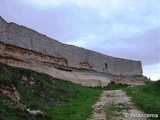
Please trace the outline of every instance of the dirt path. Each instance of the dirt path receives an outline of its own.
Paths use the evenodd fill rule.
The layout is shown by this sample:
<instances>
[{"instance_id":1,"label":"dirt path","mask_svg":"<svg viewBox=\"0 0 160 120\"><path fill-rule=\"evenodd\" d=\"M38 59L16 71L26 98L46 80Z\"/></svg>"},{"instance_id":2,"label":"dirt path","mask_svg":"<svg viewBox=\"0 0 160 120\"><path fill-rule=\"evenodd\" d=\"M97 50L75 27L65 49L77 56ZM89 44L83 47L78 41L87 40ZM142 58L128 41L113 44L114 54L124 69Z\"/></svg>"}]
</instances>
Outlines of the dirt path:
<instances>
[{"instance_id":1,"label":"dirt path","mask_svg":"<svg viewBox=\"0 0 160 120\"><path fill-rule=\"evenodd\" d=\"M103 92L98 102L92 106L94 110L93 115L88 119L86 120L146 120L146 118L143 118L138 115L143 114L144 114L143 112L137 109L136 108L131 102L130 97L126 96L125 92L121 90L113 90L109 91L103 91Z\"/></svg>"}]
</instances>

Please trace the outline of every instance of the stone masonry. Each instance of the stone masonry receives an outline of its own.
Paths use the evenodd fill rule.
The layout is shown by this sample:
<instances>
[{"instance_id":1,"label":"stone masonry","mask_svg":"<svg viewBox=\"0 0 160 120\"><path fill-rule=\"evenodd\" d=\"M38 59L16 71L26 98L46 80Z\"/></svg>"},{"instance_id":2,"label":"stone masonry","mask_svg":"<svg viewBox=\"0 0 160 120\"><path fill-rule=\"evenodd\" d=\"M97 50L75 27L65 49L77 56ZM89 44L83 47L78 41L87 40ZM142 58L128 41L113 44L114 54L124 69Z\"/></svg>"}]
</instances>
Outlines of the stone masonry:
<instances>
[{"instance_id":1,"label":"stone masonry","mask_svg":"<svg viewBox=\"0 0 160 120\"><path fill-rule=\"evenodd\" d=\"M97 72L103 74L102 76L110 75L117 76L142 76L142 66L140 61L136 61L119 58L117 58L109 56L93 51L78 47L61 43L35 31L26 27L18 25L14 23L7 23L1 16L0 18L0 61L9 64L13 66L23 67L26 68L32 68L33 65L38 66L37 69L35 68L32 69L39 72L47 73L46 71L42 70L40 70L40 65L44 65L43 66L42 68L48 66L52 69L51 67L54 63L54 68L61 68L61 70L69 72L69 71L74 69L79 70L87 70ZM65 79L66 78L60 77L57 78L61 78ZM56 76L51 75L54 73L52 73L48 75ZM73 79L68 77L67 79ZM98 80L97 76L95 80ZM62 73L61 71L60 74ZM21 62L21 66L20 65Z\"/></svg>"},{"instance_id":2,"label":"stone masonry","mask_svg":"<svg viewBox=\"0 0 160 120\"><path fill-rule=\"evenodd\" d=\"M68 61L68 65L69 67L73 67L80 68L80 64L84 62L90 64L88 65L93 67L91 68L96 71L113 74L118 75L122 74L125 75L142 75L142 66L140 61L135 61L118 58L113 57L109 56L93 51L78 47L61 43L44 35L40 34L37 32L23 26L20 26L14 23L7 23L4 19L0 18L0 42L7 44L13 45L26 49L30 50L47 55L59 58L64 58Z\"/></svg>"}]
</instances>

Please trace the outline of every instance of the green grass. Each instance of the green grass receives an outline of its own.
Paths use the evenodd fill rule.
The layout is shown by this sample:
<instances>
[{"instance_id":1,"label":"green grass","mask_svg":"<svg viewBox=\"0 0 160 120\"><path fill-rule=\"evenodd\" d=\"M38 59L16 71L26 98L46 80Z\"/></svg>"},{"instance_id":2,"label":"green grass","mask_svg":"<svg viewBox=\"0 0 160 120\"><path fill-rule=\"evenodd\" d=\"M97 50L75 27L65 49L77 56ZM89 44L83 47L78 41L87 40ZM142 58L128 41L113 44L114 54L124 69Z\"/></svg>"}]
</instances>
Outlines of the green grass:
<instances>
[{"instance_id":1,"label":"green grass","mask_svg":"<svg viewBox=\"0 0 160 120\"><path fill-rule=\"evenodd\" d=\"M106 118L107 120L112 120L114 117L117 117L117 116L124 116L122 114L119 113L122 112L125 109L125 110L129 108L125 108L124 104L123 107L120 108L120 106L119 105L108 105L108 106L106 106L105 114L106 113ZM122 106L122 105L121 106Z\"/></svg>"},{"instance_id":2,"label":"green grass","mask_svg":"<svg viewBox=\"0 0 160 120\"><path fill-rule=\"evenodd\" d=\"M139 109L143 110L145 113L150 114L159 114L159 118L160 116L160 85L160 81L156 81L158 82L150 82L146 85L138 86L130 88L125 88L124 90L126 91L127 95L132 97L132 102L136 104ZM155 120L153 119L159 119L157 118L151 118L151 119Z\"/></svg>"},{"instance_id":3,"label":"green grass","mask_svg":"<svg viewBox=\"0 0 160 120\"><path fill-rule=\"evenodd\" d=\"M24 69L20 68L11 67L5 64L0 63L0 84L9 85L9 86L13 84L16 88L20 94L21 97L20 102L26 105L26 107L32 110L37 110L37 109L41 110L44 114L44 116L40 115L36 116L30 116L28 112L23 112L17 107L18 103L11 104L10 100L11 99L6 97L1 94L0 95L0 119L5 120L22 120L20 119L27 120L53 120L51 119L58 120L84 120L87 118L89 118L92 113L93 110L91 106L99 99L99 97L103 90L108 90L124 88L126 86L122 85L117 85L113 83L109 83L108 87L100 88L102 87L92 88L82 87L82 86L66 81L58 79L53 78L47 75L38 73L31 70ZM23 76L27 76L27 80L22 80ZM34 82L34 85L31 85L30 82ZM7 99L8 101L2 102Z\"/></svg>"},{"instance_id":4,"label":"green grass","mask_svg":"<svg viewBox=\"0 0 160 120\"><path fill-rule=\"evenodd\" d=\"M5 64L0 63L0 84L7 85L9 86L13 84L16 88L20 94L21 98L20 103L25 104L27 108L33 110L40 109L44 114L44 116L40 115L35 116L31 116L30 114L25 111L21 111L18 107L18 103L11 102L10 98L5 96L0 93L0 120L54 120L84 120L87 118L89 118L93 110L91 106L99 99L99 97L103 90L111 90L122 89L126 91L129 96L132 96L132 100L138 107L144 111L149 114L155 114L160 113L160 82L149 82L147 85L129 88L126 89L127 85L117 85L111 82L107 87L101 88L102 87L92 88L82 87L82 86L66 81L58 79L53 78L47 75L38 73L30 70L12 67L8 66ZM22 80L22 76L26 76L28 80ZM110 108L112 112L116 107L111 108ZM34 82L34 85L32 85L28 82ZM139 91L134 93L133 91Z\"/></svg>"},{"instance_id":5,"label":"green grass","mask_svg":"<svg viewBox=\"0 0 160 120\"><path fill-rule=\"evenodd\" d=\"M106 106L106 112L105 110L106 114L106 118L107 120L111 120L115 115L116 117L116 112L115 114L116 109L117 109L115 105L108 105L110 106Z\"/></svg>"},{"instance_id":6,"label":"green grass","mask_svg":"<svg viewBox=\"0 0 160 120\"><path fill-rule=\"evenodd\" d=\"M91 106L98 100L100 93L101 95L102 90L95 90L91 88L82 87L82 86L74 84L73 83L58 79L53 78L47 75L34 72L34 71L18 68L16 68L10 67L4 64L0 64L0 84L9 85L13 84L19 92L21 97L21 98L20 102L26 105L26 107L32 110L37 110L37 109L41 110L44 114L44 116L40 115L36 116L32 116L27 113L28 112L23 112L17 107L19 103L12 103L9 98L1 94L0 95L0 119L5 120L39 120L76 120L84 120L90 116L92 112L92 108ZM28 80L24 81L23 79L22 81L22 76L26 76ZM34 85L29 85L31 81L35 83ZM5 102L3 101L6 100Z\"/></svg>"},{"instance_id":7,"label":"green grass","mask_svg":"<svg viewBox=\"0 0 160 120\"><path fill-rule=\"evenodd\" d=\"M92 89L101 90L120 90L128 87L128 85L118 84L113 83L115 82L110 82L108 85L103 87L104 88L100 87L96 87Z\"/></svg>"}]
</instances>

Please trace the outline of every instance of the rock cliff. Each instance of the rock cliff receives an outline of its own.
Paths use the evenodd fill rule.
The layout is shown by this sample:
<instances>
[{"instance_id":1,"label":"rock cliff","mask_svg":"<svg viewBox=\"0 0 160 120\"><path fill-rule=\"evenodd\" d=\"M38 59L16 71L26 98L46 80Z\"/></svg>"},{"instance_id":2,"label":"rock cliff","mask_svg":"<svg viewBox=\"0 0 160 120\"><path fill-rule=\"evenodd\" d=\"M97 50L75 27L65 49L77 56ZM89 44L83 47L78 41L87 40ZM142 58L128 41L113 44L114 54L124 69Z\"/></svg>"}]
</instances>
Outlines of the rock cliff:
<instances>
[{"instance_id":1,"label":"rock cliff","mask_svg":"<svg viewBox=\"0 0 160 120\"><path fill-rule=\"evenodd\" d=\"M13 66L25 68L34 70L38 72L45 73L54 77L62 79L71 81L75 83L80 84L84 86L89 86L93 87L98 86L106 86L110 81L114 81L117 83L136 85L145 84L147 78L142 76L142 66L140 61L136 61L118 58L113 57L105 55L100 53L70 45L66 45L39 33L23 26L20 26L14 23L7 23L4 19L0 17L0 62L6 63Z\"/></svg>"}]
</instances>

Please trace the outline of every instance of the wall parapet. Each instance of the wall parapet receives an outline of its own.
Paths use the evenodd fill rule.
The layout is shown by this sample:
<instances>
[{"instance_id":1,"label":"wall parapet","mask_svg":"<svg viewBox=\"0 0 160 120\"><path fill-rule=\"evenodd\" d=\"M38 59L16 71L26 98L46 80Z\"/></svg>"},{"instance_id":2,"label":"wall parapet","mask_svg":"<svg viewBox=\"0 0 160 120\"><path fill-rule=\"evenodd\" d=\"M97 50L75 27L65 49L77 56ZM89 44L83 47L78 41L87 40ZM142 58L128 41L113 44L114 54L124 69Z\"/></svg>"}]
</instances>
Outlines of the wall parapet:
<instances>
[{"instance_id":1,"label":"wall parapet","mask_svg":"<svg viewBox=\"0 0 160 120\"><path fill-rule=\"evenodd\" d=\"M117 58L106 55L93 51L78 47L61 43L56 40L52 39L33 30L23 26L18 25L14 23L7 23L1 16L0 18L0 41L1 43L10 45L25 49L48 56L50 56L56 58L62 58L67 61L67 66L70 67L80 68L83 67L87 67L99 72L111 74L116 75L142 75L142 68L141 61L136 61L119 58Z\"/></svg>"}]
</instances>

